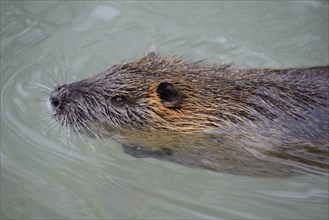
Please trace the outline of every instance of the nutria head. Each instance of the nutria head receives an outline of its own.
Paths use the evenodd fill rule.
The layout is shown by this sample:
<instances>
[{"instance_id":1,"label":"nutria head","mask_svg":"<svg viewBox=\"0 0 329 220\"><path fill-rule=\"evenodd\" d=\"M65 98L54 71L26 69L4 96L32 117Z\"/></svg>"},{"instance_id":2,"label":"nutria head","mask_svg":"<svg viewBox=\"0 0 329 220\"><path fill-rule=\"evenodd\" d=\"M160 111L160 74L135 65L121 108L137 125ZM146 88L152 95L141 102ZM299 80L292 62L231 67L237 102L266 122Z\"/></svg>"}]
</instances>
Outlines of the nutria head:
<instances>
[{"instance_id":1,"label":"nutria head","mask_svg":"<svg viewBox=\"0 0 329 220\"><path fill-rule=\"evenodd\" d=\"M114 65L108 69L94 76L74 83L58 86L51 92L49 101L52 114L61 124L72 127L76 131L91 136L107 136L110 131L119 129L137 129L147 131L174 131L187 132L227 126L242 123L252 123L258 119L269 119L277 117L274 109L292 115L296 113L295 108L290 108L292 103L286 103L281 99L295 96L294 92L298 93L298 99L303 100L310 104L312 100L308 98L309 94L316 94L309 86L305 92L302 88L309 85L302 84L299 91L294 84L282 86L282 79L290 82L289 76L294 76L286 71L280 77L280 72L274 73L262 68L262 75L253 70L249 71L230 69L228 65L206 64L199 62L190 62L177 58L151 53L138 60ZM299 102L299 108L303 108L304 102ZM274 87L274 92L269 90Z\"/></svg>"},{"instance_id":2,"label":"nutria head","mask_svg":"<svg viewBox=\"0 0 329 220\"><path fill-rule=\"evenodd\" d=\"M218 112L217 105L211 100L207 99L207 95L213 98L210 84L208 89L207 80L201 81L199 76L203 72L220 72L226 66L208 65L200 65L196 63L190 63L171 57L162 57L151 52L146 56L136 61L118 64L94 76L74 83L61 85L54 88L50 95L49 102L53 116L64 125L70 125L78 132L99 134L103 135L112 129L131 129L154 130L183 131L192 131L206 128L218 124L219 119L214 113Z\"/></svg>"}]
</instances>

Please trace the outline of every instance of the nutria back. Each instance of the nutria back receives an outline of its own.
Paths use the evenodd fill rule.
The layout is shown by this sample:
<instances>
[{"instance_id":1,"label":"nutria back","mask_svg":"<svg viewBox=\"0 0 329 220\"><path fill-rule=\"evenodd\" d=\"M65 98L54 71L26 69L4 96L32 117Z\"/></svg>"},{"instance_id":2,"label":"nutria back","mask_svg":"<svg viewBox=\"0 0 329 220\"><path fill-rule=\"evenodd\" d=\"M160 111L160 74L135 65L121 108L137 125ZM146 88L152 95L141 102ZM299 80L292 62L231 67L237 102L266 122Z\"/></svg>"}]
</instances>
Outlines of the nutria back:
<instances>
[{"instance_id":1,"label":"nutria back","mask_svg":"<svg viewBox=\"0 0 329 220\"><path fill-rule=\"evenodd\" d=\"M52 116L63 125L87 136L103 138L119 135L124 147L124 151L136 157L150 157L167 160L185 165L238 174L266 176L280 176L298 173L327 173L329 165L329 140L328 136L329 130L329 66L321 67L276 70L270 69L236 69L228 65L210 64L188 61L178 58L151 53L146 56L134 61L116 64L98 74L77 82L58 86L51 92L49 100Z\"/></svg>"}]
</instances>

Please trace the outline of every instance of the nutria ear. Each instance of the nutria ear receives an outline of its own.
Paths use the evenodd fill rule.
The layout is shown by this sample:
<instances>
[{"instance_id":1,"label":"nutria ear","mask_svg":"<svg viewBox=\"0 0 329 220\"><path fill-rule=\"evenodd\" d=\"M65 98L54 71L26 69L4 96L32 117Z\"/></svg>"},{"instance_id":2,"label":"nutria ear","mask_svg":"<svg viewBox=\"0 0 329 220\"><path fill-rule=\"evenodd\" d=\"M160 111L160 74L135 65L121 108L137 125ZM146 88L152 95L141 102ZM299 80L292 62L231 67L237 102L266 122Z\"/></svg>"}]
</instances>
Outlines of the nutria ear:
<instances>
[{"instance_id":1,"label":"nutria ear","mask_svg":"<svg viewBox=\"0 0 329 220\"><path fill-rule=\"evenodd\" d=\"M177 107L180 102L182 97L181 96L179 92L172 83L168 82L161 82L158 86L156 91L160 98L162 103L165 107Z\"/></svg>"}]
</instances>

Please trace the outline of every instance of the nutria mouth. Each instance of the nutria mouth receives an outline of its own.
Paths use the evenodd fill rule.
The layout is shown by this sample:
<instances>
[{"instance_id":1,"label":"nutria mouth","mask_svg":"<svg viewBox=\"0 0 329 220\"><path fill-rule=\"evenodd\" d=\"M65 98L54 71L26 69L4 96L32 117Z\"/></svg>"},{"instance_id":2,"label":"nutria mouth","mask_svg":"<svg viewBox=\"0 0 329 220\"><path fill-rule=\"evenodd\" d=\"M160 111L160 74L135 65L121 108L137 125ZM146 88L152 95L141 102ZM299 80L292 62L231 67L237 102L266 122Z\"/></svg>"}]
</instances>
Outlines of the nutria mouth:
<instances>
[{"instance_id":1,"label":"nutria mouth","mask_svg":"<svg viewBox=\"0 0 329 220\"><path fill-rule=\"evenodd\" d=\"M329 114L328 106L329 102L329 66L312 68L275 70L269 69L235 69L229 65L209 64L198 62L186 61L178 58L151 53L146 56L134 61L116 64L98 74L74 83L61 85L54 88L49 97L49 104L52 115L59 123L89 137L108 137L115 131L127 137L131 134L140 132L147 134L159 132L163 135L155 135L159 140L166 134L175 134L186 135L198 133L207 133L207 137L216 134L235 134L229 138L237 139L242 136L244 141L253 136L262 143L254 143L240 149L235 157L242 154L248 155L260 144L265 146L258 146L256 150L265 149L266 153L260 153L268 159L269 153L275 154L278 147L289 146L293 143L304 143L295 147L316 143L321 143L321 157L325 159L324 163L328 170L328 155L322 154L328 152ZM174 146L164 140L160 144L153 140L147 143L134 143L135 135L134 138L127 141L125 151L135 156L142 153L150 157L165 157L170 161L218 170L218 157L211 157L207 154L226 154L221 152L214 146L206 146L194 143L188 148ZM252 157L260 160L257 155L253 153ZM215 145L219 145L220 138L212 138L218 140ZM275 157L282 159L283 154ZM233 152L228 152L227 159ZM207 165L202 162L207 158ZM234 145L246 144L239 142ZM139 153L133 149L140 149ZM192 152L198 152L199 156Z\"/></svg>"}]
</instances>

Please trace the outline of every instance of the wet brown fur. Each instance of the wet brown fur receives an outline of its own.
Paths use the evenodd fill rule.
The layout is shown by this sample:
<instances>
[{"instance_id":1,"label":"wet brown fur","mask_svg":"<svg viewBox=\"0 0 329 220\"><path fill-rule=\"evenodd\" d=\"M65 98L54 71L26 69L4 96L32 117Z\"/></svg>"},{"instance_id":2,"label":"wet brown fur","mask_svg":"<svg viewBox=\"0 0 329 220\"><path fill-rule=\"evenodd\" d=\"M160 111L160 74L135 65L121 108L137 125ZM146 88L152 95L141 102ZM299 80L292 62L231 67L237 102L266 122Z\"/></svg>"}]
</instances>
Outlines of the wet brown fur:
<instances>
[{"instance_id":1,"label":"wet brown fur","mask_svg":"<svg viewBox=\"0 0 329 220\"><path fill-rule=\"evenodd\" d=\"M225 171L224 164L230 161L231 166L226 167L226 170L239 170L244 172L244 167L249 163L249 173L260 175L268 165L278 164L277 159L292 161L297 157L298 164L310 160L308 165L316 163L321 157L324 161L318 167L328 170L329 96L329 66L321 67L277 70L267 69L235 69L226 64L206 64L202 62L190 62L179 58L151 53L139 60L117 64L94 76L77 82L56 87L50 95L53 116L64 125L72 127L77 132L94 137L105 137L118 133L126 137L126 152L137 157L143 155L163 159L192 166ZM309 158L306 153L317 149L318 153ZM300 154L290 152L286 149L294 149L305 152ZM202 138L196 138L195 133L202 134ZM189 137L195 141L188 141ZM267 166L262 163L267 162Z\"/></svg>"}]
</instances>

